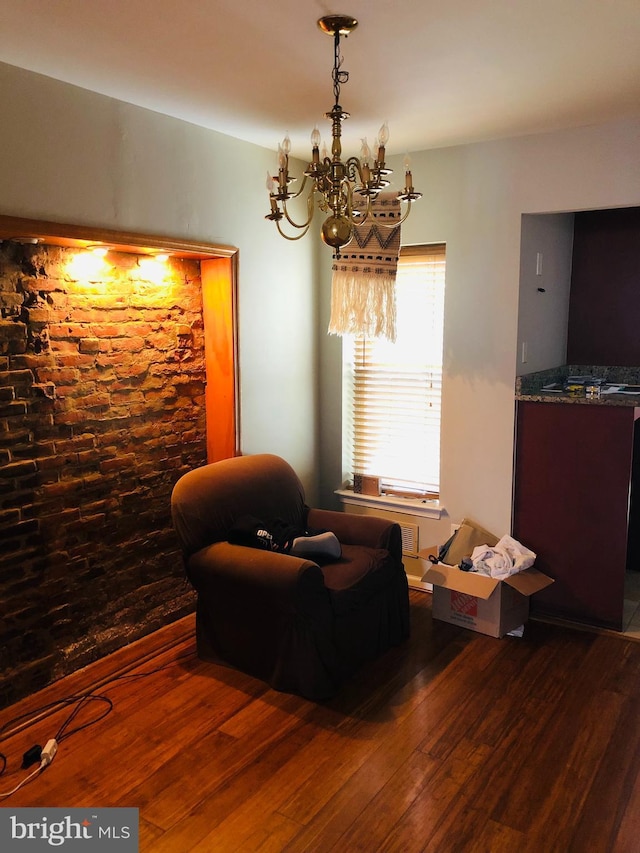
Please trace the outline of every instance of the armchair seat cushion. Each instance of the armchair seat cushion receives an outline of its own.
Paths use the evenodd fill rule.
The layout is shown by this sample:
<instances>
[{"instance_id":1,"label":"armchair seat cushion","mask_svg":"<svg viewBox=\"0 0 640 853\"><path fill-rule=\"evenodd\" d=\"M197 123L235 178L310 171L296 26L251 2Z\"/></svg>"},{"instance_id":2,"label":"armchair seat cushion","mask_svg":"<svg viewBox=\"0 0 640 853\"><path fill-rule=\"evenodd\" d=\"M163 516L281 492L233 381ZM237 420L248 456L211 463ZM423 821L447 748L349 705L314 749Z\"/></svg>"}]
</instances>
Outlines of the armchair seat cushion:
<instances>
[{"instance_id":1,"label":"armchair seat cushion","mask_svg":"<svg viewBox=\"0 0 640 853\"><path fill-rule=\"evenodd\" d=\"M346 545L343 548L343 560L321 567L325 585L329 591L333 612L336 617L341 616L365 606L372 599L382 594L393 582L395 574L395 564L385 550Z\"/></svg>"},{"instance_id":2,"label":"armchair seat cushion","mask_svg":"<svg viewBox=\"0 0 640 853\"><path fill-rule=\"evenodd\" d=\"M338 591L359 586L363 588L379 589L381 584L387 583L393 570L392 562L387 560L389 554L384 549L380 549L342 544L342 557L334 561L320 563L325 585L330 591Z\"/></svg>"}]
</instances>

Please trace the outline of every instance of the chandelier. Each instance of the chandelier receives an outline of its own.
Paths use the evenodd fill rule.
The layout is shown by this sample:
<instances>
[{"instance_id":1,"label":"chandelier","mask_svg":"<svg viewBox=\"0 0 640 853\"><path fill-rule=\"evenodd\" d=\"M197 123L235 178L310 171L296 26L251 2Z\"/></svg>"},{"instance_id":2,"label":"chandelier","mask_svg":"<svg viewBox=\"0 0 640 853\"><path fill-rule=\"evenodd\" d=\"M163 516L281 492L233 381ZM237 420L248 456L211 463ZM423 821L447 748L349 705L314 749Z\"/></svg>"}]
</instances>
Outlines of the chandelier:
<instances>
[{"instance_id":1,"label":"chandelier","mask_svg":"<svg viewBox=\"0 0 640 853\"><path fill-rule=\"evenodd\" d=\"M364 137L359 157L351 156L343 163L341 142L342 122L350 116L339 104L341 84L348 82L349 73L341 69L340 37L349 35L357 26L357 20L350 16L333 15L320 18L317 26L334 39L333 90L335 101L332 110L324 114L331 122L332 145L330 157L325 147L320 154L321 134L316 125L311 135L312 156L304 175L300 189L294 193L289 188L294 179L289 174L288 160L291 142L287 134L278 148L278 178L266 175L271 209L265 218L275 222L279 232L285 239L298 240L306 234L313 218L316 198L321 212L328 214L322 226L322 240L338 252L352 239L354 226L363 224L373 217L373 202L382 190L390 184L388 179L392 172L385 164L385 149L389 136L387 122L383 124L374 145L373 155ZM407 156L404 161L405 175L405 187L396 197L408 205L400 221L393 222L393 228L406 219L410 212L412 201L422 197L413 187L409 161ZM307 199L307 216L304 222L299 223L288 213L288 202L301 196L310 180L311 186ZM289 234L282 226L284 221L294 231Z\"/></svg>"}]
</instances>

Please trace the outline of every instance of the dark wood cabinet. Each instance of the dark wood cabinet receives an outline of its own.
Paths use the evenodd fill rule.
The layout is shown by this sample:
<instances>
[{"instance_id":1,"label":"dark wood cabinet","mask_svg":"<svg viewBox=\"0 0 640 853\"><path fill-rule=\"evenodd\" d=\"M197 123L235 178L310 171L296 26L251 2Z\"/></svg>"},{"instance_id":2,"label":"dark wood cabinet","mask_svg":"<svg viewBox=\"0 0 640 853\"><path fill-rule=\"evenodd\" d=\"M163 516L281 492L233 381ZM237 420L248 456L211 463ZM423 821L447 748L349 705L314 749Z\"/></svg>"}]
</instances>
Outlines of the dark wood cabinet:
<instances>
[{"instance_id":1,"label":"dark wood cabinet","mask_svg":"<svg viewBox=\"0 0 640 853\"><path fill-rule=\"evenodd\" d=\"M587 624L621 630L629 527L629 503L633 463L634 407L582 404L517 401L513 530L515 538L537 553L536 566L556 581L531 599L532 614L556 616Z\"/></svg>"}]
</instances>

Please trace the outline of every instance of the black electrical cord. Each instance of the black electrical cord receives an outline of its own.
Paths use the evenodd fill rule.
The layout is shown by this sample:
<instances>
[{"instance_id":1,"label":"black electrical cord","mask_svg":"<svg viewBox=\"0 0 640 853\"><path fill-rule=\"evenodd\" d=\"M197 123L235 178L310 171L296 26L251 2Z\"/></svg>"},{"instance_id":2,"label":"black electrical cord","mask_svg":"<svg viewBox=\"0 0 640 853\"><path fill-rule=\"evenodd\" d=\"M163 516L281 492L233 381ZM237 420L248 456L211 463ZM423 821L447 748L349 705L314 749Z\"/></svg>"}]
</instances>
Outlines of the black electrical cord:
<instances>
[{"instance_id":1,"label":"black electrical cord","mask_svg":"<svg viewBox=\"0 0 640 853\"><path fill-rule=\"evenodd\" d=\"M32 720L25 726L28 728L35 724L47 712L55 713L58 709L75 704L75 708L60 727L54 739L59 743L76 733L96 724L105 718L113 708L113 702L108 696L90 691L88 693L64 697L42 706L33 711L17 716L0 726L0 742L3 738L3 734L27 719ZM101 690L115 682L145 678L169 668L179 661L196 656L195 652L191 650L178 656L172 661L141 673L133 673L114 676L100 686ZM88 721L68 731L69 726L85 706L94 701L102 702L107 706L96 718ZM7 757L0 752L0 776L4 775L7 765Z\"/></svg>"},{"instance_id":2,"label":"black electrical cord","mask_svg":"<svg viewBox=\"0 0 640 853\"><path fill-rule=\"evenodd\" d=\"M9 729L9 733L5 737L11 736L11 730L25 719L31 720L27 723L26 728L30 727L40 720L42 716L48 712L56 713L55 711L76 701L78 697L72 697L63 698L47 704L33 711L17 716L0 726L0 742L3 738L3 734ZM0 773L0 777L4 774L7 764L6 757L2 754L0 754L4 760Z\"/></svg>"},{"instance_id":3,"label":"black electrical cord","mask_svg":"<svg viewBox=\"0 0 640 853\"><path fill-rule=\"evenodd\" d=\"M77 703L75 708L63 723L54 737L58 744L74 734L96 724L106 717L113 709L113 701L108 697L103 695L91 693L76 697ZM78 715L82 709L90 703L95 701L105 703L107 706L99 716L82 724L67 732L68 727Z\"/></svg>"},{"instance_id":4,"label":"black electrical cord","mask_svg":"<svg viewBox=\"0 0 640 853\"><path fill-rule=\"evenodd\" d=\"M25 762L30 753L34 754L36 760L40 761L40 765L8 792L0 793L0 799L4 800L31 782L51 763L57 752L59 743L75 734L96 724L110 714L113 709L113 702L108 696L91 691L84 694L64 698L40 707L33 712L23 714L7 722L0 727L0 742L3 732L9 731L8 737L12 734L11 729L26 719L30 719L24 728L28 728L40 720L48 711L53 713L59 708L74 704L74 708L59 728L54 738L50 739L43 750L36 744L23 756L23 767L27 767L33 761ZM195 656L193 650L176 657L175 659L168 663L142 673L132 673L115 676L103 683L101 688L119 681L147 677L170 667L180 660ZM106 706L98 716L71 729L69 727L84 708L93 702L105 703ZM7 765L7 757L0 752L0 778L4 775Z\"/></svg>"}]
</instances>

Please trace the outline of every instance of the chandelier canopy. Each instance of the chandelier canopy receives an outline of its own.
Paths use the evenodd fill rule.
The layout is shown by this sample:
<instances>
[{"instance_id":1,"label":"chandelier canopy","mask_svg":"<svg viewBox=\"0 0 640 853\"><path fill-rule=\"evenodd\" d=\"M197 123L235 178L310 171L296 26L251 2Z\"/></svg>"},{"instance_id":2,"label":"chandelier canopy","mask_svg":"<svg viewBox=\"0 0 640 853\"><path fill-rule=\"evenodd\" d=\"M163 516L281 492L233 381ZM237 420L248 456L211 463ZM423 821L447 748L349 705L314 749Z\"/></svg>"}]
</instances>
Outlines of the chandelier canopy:
<instances>
[{"instance_id":1,"label":"chandelier canopy","mask_svg":"<svg viewBox=\"0 0 640 853\"><path fill-rule=\"evenodd\" d=\"M294 193L289 188L294 179L289 175L288 160L290 149L290 140L287 134L278 149L278 179L268 174L267 181L271 210L265 218L275 222L280 234L288 240L298 240L308 232L314 214L316 197L320 211L328 214L322 226L322 239L339 255L340 249L352 239L354 226L363 224L373 217L373 202L382 190L390 184L388 179L392 172L385 164L385 149L389 136L387 123L382 124L372 153L364 137L359 157L351 156L343 163L341 142L342 122L350 116L339 104L341 84L348 82L349 73L341 69L340 37L349 35L357 26L357 20L351 16L331 15L319 19L318 27L334 38L333 91L335 101L332 110L324 114L331 122L332 143L330 156L325 147L320 153L321 136L316 125L311 135L312 155L299 190ZM405 187L397 195L397 199L408 204L400 222L406 220L411 208L411 202L422 196L413 189L409 159L405 157ZM287 209L287 202L302 195L309 180L312 184L307 199L307 216L303 223L296 222ZM283 219L294 233L288 233L282 226ZM391 227L399 226L397 220Z\"/></svg>"}]
</instances>

